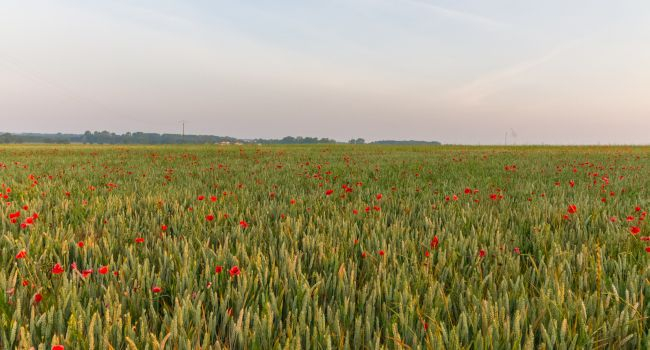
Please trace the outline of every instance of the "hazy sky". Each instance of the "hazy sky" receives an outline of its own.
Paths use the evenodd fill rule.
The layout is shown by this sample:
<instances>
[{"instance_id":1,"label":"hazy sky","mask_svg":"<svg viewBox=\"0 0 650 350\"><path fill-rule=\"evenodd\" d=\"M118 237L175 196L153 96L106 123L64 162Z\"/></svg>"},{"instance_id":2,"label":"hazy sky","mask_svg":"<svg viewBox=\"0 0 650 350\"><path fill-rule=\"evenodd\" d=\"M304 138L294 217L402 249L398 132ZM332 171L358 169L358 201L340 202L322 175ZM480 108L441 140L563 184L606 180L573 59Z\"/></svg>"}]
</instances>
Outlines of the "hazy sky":
<instances>
[{"instance_id":1,"label":"hazy sky","mask_svg":"<svg viewBox=\"0 0 650 350\"><path fill-rule=\"evenodd\" d=\"M344 141L350 138L439 140L445 143L503 143L505 132L516 143L650 143L650 1L547 0L543 1L386 0L146 1L0 0L0 132L82 132L86 130L133 131L180 133L179 120L187 119L186 133L226 135L244 138L298 136L330 137Z\"/></svg>"}]
</instances>

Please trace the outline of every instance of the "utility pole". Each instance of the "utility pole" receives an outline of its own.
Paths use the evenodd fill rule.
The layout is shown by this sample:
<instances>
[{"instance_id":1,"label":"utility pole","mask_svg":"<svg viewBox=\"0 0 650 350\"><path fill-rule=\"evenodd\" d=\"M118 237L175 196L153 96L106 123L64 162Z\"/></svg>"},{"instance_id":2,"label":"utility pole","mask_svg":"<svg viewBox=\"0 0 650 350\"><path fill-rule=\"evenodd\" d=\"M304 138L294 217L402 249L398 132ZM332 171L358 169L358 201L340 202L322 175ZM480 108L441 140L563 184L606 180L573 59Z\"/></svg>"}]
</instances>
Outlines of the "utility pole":
<instances>
[{"instance_id":1,"label":"utility pole","mask_svg":"<svg viewBox=\"0 0 650 350\"><path fill-rule=\"evenodd\" d=\"M185 129L185 123L188 121L184 120L182 120L178 122L182 124L182 138L184 141Z\"/></svg>"}]
</instances>

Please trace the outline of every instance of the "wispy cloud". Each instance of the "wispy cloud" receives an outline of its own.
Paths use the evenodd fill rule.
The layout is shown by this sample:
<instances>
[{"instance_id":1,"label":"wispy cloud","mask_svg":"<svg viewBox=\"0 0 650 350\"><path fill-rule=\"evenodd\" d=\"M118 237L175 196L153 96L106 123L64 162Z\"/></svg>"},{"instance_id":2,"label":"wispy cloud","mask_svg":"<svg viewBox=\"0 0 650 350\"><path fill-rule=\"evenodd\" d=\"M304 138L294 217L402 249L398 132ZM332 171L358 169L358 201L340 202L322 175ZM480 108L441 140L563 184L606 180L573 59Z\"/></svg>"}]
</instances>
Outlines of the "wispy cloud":
<instances>
[{"instance_id":1,"label":"wispy cloud","mask_svg":"<svg viewBox=\"0 0 650 350\"><path fill-rule=\"evenodd\" d=\"M528 60L523 61L496 71L487 73L459 87L454 89L445 97L449 99L460 101L464 104L470 105L478 103L489 96L498 92L509 82L517 77L526 73L552 60L562 52L568 48L568 45L561 45L552 49L541 56Z\"/></svg>"},{"instance_id":2,"label":"wispy cloud","mask_svg":"<svg viewBox=\"0 0 650 350\"><path fill-rule=\"evenodd\" d=\"M508 27L509 25L503 22L491 18L468 12L449 8L433 4L426 0L403 0L426 9L437 15L459 21L466 22L488 27L499 28Z\"/></svg>"},{"instance_id":3,"label":"wispy cloud","mask_svg":"<svg viewBox=\"0 0 650 350\"><path fill-rule=\"evenodd\" d=\"M140 6L133 3L125 2L117 2L122 9L131 14L136 18L143 20L174 26L195 27L195 23L191 20L183 16L180 11L173 13L170 11L166 11L152 6L150 7ZM110 6L116 6L114 4Z\"/></svg>"}]
</instances>

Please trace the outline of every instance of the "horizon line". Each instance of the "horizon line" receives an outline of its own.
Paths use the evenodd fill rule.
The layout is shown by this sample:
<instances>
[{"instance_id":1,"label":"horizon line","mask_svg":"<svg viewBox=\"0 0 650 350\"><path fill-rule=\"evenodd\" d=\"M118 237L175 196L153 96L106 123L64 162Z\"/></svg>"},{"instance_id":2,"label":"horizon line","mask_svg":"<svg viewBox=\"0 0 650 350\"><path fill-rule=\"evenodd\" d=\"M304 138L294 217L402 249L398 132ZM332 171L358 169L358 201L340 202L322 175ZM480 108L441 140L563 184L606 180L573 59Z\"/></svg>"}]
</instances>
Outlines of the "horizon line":
<instances>
[{"instance_id":1,"label":"horizon line","mask_svg":"<svg viewBox=\"0 0 650 350\"><path fill-rule=\"evenodd\" d=\"M276 138L272 137L262 137L246 138L227 135L203 134L184 134L184 136L199 136L215 137L235 139L237 141L251 142L257 140L281 140L285 137L327 139L335 141L335 144L349 144L349 141L355 139L364 139L366 145L375 142L388 141L407 142L438 142L440 146L488 146L497 147L538 146L577 146L575 147L586 146L621 147L650 146L650 142L646 143L566 143L512 143L508 144L500 143L446 143L440 140L406 139L387 138L369 139L362 137L356 137L349 140L343 140L329 137L305 136L300 135L296 136L288 135ZM37 134L44 135L68 135L83 136L86 132L42 132L28 131L18 132L0 131L0 134L21 135ZM86 130L92 133L105 131L120 136L130 133L132 134L136 133L166 135L183 136L181 133L167 133L140 131L131 131L120 133L107 130L93 130L95 131ZM63 143L48 143L26 142L19 144L26 145L61 144ZM164 144L123 144L126 145L166 145ZM0 143L3 145L14 144L12 143Z\"/></svg>"}]
</instances>

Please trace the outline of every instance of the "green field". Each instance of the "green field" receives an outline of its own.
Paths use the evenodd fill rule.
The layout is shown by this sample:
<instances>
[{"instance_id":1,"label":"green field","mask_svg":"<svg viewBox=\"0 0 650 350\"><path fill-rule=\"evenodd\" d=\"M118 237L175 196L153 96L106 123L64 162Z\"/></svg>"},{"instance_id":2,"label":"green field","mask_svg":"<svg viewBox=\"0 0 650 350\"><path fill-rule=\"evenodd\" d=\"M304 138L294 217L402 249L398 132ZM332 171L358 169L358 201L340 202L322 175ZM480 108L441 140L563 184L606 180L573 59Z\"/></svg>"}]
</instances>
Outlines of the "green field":
<instances>
[{"instance_id":1,"label":"green field","mask_svg":"<svg viewBox=\"0 0 650 350\"><path fill-rule=\"evenodd\" d=\"M650 205L650 147L405 147L328 145L324 146L82 146L0 145L1 216L0 223L0 349L47 349L59 344L68 349L272 349L376 349L439 349L474 348L479 349L650 348L650 255L649 226L644 218Z\"/></svg>"}]
</instances>

